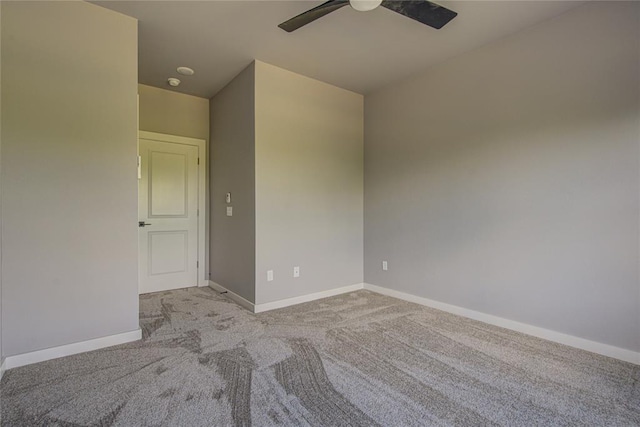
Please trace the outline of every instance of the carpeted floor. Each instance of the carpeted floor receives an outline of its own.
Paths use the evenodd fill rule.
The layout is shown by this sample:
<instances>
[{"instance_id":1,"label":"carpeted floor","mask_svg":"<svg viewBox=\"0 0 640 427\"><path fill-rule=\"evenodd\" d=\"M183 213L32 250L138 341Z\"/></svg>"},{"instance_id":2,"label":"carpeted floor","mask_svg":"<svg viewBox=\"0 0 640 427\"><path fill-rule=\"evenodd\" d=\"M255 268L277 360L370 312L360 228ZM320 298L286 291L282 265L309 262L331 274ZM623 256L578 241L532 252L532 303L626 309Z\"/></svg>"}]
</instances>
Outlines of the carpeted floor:
<instances>
[{"instance_id":1,"label":"carpeted floor","mask_svg":"<svg viewBox=\"0 0 640 427\"><path fill-rule=\"evenodd\" d=\"M640 425L640 367L365 291L356 292L257 315L251 314L209 288L194 288L142 296L140 301L143 341L41 363L6 372L0 387L2 426L96 426L249 426L293 425L336 426L445 426L547 426L564 425L619 426Z\"/></svg>"}]
</instances>

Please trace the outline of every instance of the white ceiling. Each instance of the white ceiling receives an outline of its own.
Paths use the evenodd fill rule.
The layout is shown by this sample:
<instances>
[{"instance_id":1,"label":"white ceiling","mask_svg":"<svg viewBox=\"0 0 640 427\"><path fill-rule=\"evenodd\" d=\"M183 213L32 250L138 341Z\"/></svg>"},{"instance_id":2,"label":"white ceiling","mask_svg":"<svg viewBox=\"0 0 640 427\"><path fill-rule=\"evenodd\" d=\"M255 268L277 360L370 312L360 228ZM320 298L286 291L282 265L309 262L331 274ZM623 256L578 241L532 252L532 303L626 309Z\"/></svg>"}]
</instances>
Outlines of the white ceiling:
<instances>
[{"instance_id":1,"label":"white ceiling","mask_svg":"<svg viewBox=\"0 0 640 427\"><path fill-rule=\"evenodd\" d=\"M582 3L578 1L464 1L442 0L438 3L457 12L458 16L441 30L436 30L381 7L369 12L358 12L347 6L291 33L280 30L278 24L323 2L311 0L281 1L266 0L254 1L146 1L94 1L99 5L139 19L139 82L209 99L253 60L257 59L358 93L367 94L390 83L419 72L432 65L548 19ZM193 77L181 77L175 71L178 66L189 66L197 71ZM183 83L175 89L168 86L167 77L179 76Z\"/></svg>"}]
</instances>

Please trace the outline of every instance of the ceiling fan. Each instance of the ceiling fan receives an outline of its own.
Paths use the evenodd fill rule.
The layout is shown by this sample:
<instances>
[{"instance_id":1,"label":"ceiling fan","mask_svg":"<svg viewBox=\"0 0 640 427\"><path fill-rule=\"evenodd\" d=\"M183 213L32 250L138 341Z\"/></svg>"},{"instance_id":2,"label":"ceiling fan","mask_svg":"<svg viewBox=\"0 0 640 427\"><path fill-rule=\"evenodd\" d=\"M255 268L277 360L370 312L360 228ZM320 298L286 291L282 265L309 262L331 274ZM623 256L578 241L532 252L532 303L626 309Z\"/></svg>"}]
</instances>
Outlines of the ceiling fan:
<instances>
[{"instance_id":1,"label":"ceiling fan","mask_svg":"<svg viewBox=\"0 0 640 427\"><path fill-rule=\"evenodd\" d=\"M360 11L369 11L381 6L422 23L436 29L440 29L457 15L457 13L446 8L426 0L330 0L322 4L290 19L278 25L278 26L289 33L324 16L349 4L354 9Z\"/></svg>"}]
</instances>

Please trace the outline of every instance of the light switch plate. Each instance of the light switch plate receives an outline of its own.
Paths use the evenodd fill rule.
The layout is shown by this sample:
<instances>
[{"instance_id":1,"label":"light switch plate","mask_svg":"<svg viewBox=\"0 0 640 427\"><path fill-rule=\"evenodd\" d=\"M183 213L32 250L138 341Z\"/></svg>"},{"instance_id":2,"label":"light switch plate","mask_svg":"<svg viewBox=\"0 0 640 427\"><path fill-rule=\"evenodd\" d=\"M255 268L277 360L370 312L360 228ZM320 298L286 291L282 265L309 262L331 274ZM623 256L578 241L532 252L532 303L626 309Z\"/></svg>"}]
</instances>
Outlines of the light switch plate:
<instances>
[{"instance_id":1,"label":"light switch plate","mask_svg":"<svg viewBox=\"0 0 640 427\"><path fill-rule=\"evenodd\" d=\"M388 265L387 261L382 261L382 270L387 271L388 269Z\"/></svg>"},{"instance_id":2,"label":"light switch plate","mask_svg":"<svg viewBox=\"0 0 640 427\"><path fill-rule=\"evenodd\" d=\"M233 210L231 206L230 206L226 208L226 215L228 216L232 216L233 214Z\"/></svg>"},{"instance_id":3,"label":"light switch plate","mask_svg":"<svg viewBox=\"0 0 640 427\"><path fill-rule=\"evenodd\" d=\"M267 281L270 282L274 280L274 274L273 270L268 270L267 273Z\"/></svg>"},{"instance_id":4,"label":"light switch plate","mask_svg":"<svg viewBox=\"0 0 640 427\"><path fill-rule=\"evenodd\" d=\"M231 203L231 193L229 192L227 193L226 194L226 203Z\"/></svg>"},{"instance_id":5,"label":"light switch plate","mask_svg":"<svg viewBox=\"0 0 640 427\"><path fill-rule=\"evenodd\" d=\"M300 277L300 268L299 266L295 266L293 269L293 277L295 278Z\"/></svg>"}]
</instances>

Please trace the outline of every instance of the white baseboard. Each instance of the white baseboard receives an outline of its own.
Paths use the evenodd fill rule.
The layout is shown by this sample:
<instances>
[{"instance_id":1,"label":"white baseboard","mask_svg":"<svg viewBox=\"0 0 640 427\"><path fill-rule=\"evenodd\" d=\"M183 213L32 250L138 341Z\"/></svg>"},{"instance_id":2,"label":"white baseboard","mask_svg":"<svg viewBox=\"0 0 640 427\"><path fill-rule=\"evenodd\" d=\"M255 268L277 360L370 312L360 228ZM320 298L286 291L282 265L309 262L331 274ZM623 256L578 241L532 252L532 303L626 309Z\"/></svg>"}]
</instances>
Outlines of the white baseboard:
<instances>
[{"instance_id":1,"label":"white baseboard","mask_svg":"<svg viewBox=\"0 0 640 427\"><path fill-rule=\"evenodd\" d=\"M558 343L628 362L640 365L640 353L617 347L538 327L503 318L468 309L436 301L387 288L365 283L364 289L433 308L479 321L526 334Z\"/></svg>"},{"instance_id":2,"label":"white baseboard","mask_svg":"<svg viewBox=\"0 0 640 427\"><path fill-rule=\"evenodd\" d=\"M281 300L255 305L254 310L255 313L259 313L272 310L286 307L298 304L312 301L337 295L355 291L363 289L364 285L363 283L359 283L329 290Z\"/></svg>"},{"instance_id":3,"label":"white baseboard","mask_svg":"<svg viewBox=\"0 0 640 427\"><path fill-rule=\"evenodd\" d=\"M0 361L0 380L1 380L3 375L5 371L5 360L3 357Z\"/></svg>"},{"instance_id":4,"label":"white baseboard","mask_svg":"<svg viewBox=\"0 0 640 427\"><path fill-rule=\"evenodd\" d=\"M210 287L219 292L227 292L224 294L240 305L253 313L259 313L303 303L341 294L363 289L364 285L363 283L356 284L305 295L261 304L256 304L252 303L241 296L229 290L216 282L210 281Z\"/></svg>"},{"instance_id":5,"label":"white baseboard","mask_svg":"<svg viewBox=\"0 0 640 427\"><path fill-rule=\"evenodd\" d=\"M229 290L223 286L213 281L209 281L209 287L210 287L218 292L224 292L226 296L227 296L235 302L246 309L253 313L255 305L241 296Z\"/></svg>"},{"instance_id":6,"label":"white baseboard","mask_svg":"<svg viewBox=\"0 0 640 427\"><path fill-rule=\"evenodd\" d=\"M143 337L141 329L137 330L108 336L55 347L7 357L4 362L6 370L58 358L117 345L139 340Z\"/></svg>"}]
</instances>

